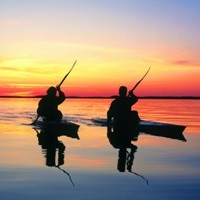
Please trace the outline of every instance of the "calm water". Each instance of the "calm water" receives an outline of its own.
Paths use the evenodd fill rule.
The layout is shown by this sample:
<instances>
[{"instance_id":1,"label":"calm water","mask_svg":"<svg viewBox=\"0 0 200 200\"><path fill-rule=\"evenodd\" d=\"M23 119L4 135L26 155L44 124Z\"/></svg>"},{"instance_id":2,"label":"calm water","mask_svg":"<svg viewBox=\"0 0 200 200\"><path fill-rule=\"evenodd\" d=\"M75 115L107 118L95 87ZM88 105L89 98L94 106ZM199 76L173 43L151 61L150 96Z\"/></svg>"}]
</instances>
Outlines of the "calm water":
<instances>
[{"instance_id":1,"label":"calm water","mask_svg":"<svg viewBox=\"0 0 200 200\"><path fill-rule=\"evenodd\" d=\"M183 199L187 199L196 200L200 199L200 122L199 114L200 108L200 100L140 100L135 107L139 112L141 119L186 125L187 127L184 132L187 142L143 134L139 135L138 141L134 142L135 151L131 154L130 149L127 149L133 159L132 166L132 173L127 171L123 172L117 170L119 149L115 149L108 140L106 127L100 127L96 126L91 122L91 118L96 117L104 117L111 101L107 99L70 99L64 102L60 108L67 119L80 125L78 133L80 139L63 136L59 137L55 146L49 149L46 144L41 142L39 133L31 127L23 124L30 123L35 117L35 110L37 106L38 99L0 99L0 123L1 127L0 138L0 199L4 200L39 199L67 199L94 200L99 199L118 200L127 199L125 200L160 199L164 200Z\"/></svg>"}]
</instances>

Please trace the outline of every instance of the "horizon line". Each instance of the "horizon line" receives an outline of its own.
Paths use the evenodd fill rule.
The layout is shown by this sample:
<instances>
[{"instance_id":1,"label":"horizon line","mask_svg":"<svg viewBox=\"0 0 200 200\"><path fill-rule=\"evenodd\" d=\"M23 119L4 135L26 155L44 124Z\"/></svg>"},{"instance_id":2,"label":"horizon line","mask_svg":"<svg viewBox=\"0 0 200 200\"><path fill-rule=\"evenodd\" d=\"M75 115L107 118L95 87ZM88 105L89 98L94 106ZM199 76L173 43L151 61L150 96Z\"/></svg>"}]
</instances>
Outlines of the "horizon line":
<instances>
[{"instance_id":1,"label":"horizon line","mask_svg":"<svg viewBox=\"0 0 200 200\"><path fill-rule=\"evenodd\" d=\"M139 99L200 99L200 96L138 96ZM117 95L114 95L110 96L69 96L66 98L86 98L93 99L95 98L100 99L112 99L117 97ZM0 96L0 98L41 98L46 95L30 96L20 96L10 95L12 96L7 95L4 95Z\"/></svg>"}]
</instances>

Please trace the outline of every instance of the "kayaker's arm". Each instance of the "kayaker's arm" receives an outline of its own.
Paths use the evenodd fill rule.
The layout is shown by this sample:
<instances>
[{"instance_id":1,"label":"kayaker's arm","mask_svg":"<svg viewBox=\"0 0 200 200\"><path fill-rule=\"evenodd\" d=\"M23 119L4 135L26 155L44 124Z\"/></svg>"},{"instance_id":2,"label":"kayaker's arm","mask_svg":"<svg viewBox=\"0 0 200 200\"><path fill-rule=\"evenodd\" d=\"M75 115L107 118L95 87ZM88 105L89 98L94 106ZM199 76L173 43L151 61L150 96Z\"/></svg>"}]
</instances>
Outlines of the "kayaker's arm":
<instances>
[{"instance_id":1,"label":"kayaker's arm","mask_svg":"<svg viewBox=\"0 0 200 200\"><path fill-rule=\"evenodd\" d=\"M58 85L56 88L58 92L59 96L58 97L58 104L62 104L60 103L64 102L65 98L66 98L64 92L63 93Z\"/></svg>"},{"instance_id":2,"label":"kayaker's arm","mask_svg":"<svg viewBox=\"0 0 200 200\"><path fill-rule=\"evenodd\" d=\"M115 109L116 111L115 105L115 101L113 101L110 106L109 110L107 112L107 123L110 124L112 120L113 116L114 118Z\"/></svg>"},{"instance_id":3,"label":"kayaker's arm","mask_svg":"<svg viewBox=\"0 0 200 200\"><path fill-rule=\"evenodd\" d=\"M112 103L108 111L107 112L107 123L109 124L111 121L113 116L112 107Z\"/></svg>"},{"instance_id":4,"label":"kayaker's arm","mask_svg":"<svg viewBox=\"0 0 200 200\"><path fill-rule=\"evenodd\" d=\"M111 122L112 116L110 110L108 110L107 113L107 123L109 124Z\"/></svg>"},{"instance_id":5,"label":"kayaker's arm","mask_svg":"<svg viewBox=\"0 0 200 200\"><path fill-rule=\"evenodd\" d=\"M138 101L138 97L133 93L133 90L130 90L128 96L130 98L131 102L132 105L136 103Z\"/></svg>"}]
</instances>

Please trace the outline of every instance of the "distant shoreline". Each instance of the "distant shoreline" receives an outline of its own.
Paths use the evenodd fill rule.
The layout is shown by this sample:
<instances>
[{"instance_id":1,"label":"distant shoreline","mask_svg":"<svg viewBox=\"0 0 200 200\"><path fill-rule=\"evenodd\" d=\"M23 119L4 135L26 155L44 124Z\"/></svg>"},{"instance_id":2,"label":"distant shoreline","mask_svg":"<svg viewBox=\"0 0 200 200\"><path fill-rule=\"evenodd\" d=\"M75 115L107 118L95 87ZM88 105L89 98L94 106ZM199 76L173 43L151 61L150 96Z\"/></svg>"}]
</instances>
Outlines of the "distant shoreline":
<instances>
[{"instance_id":1,"label":"distant shoreline","mask_svg":"<svg viewBox=\"0 0 200 200\"><path fill-rule=\"evenodd\" d=\"M189 99L196 100L200 99L200 96L142 96L137 98L142 99ZM101 96L87 96L83 97L75 96L69 96L66 98L79 99L113 99L117 97L115 96L111 96L107 97ZM0 98L41 98L44 96L0 96Z\"/></svg>"}]
</instances>

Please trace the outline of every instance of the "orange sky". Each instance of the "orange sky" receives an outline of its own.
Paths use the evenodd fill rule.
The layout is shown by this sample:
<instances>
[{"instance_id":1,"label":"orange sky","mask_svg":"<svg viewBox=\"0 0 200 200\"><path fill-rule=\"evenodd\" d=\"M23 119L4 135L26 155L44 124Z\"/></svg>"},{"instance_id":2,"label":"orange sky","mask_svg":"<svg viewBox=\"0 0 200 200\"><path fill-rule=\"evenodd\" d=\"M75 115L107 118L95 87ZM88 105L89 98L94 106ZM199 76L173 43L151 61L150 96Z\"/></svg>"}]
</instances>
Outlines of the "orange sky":
<instances>
[{"instance_id":1,"label":"orange sky","mask_svg":"<svg viewBox=\"0 0 200 200\"><path fill-rule=\"evenodd\" d=\"M149 74L135 91L137 96L167 96L200 96L200 78L200 60L199 56L200 48L199 33L200 35L199 15L200 3L187 0L180 5L175 1L133 1L123 0L97 1L93 0L77 1L61 1L58 5L58 1L21 0L17 2L13 0L8 0L0 4L0 40L1 44L0 57L0 95L15 95L28 96L44 94L49 86L58 84L71 67L74 61L78 60L77 64L62 86L67 95L74 96L108 96L116 94L120 85L125 85L131 89L147 70L151 66Z\"/></svg>"}]
</instances>

